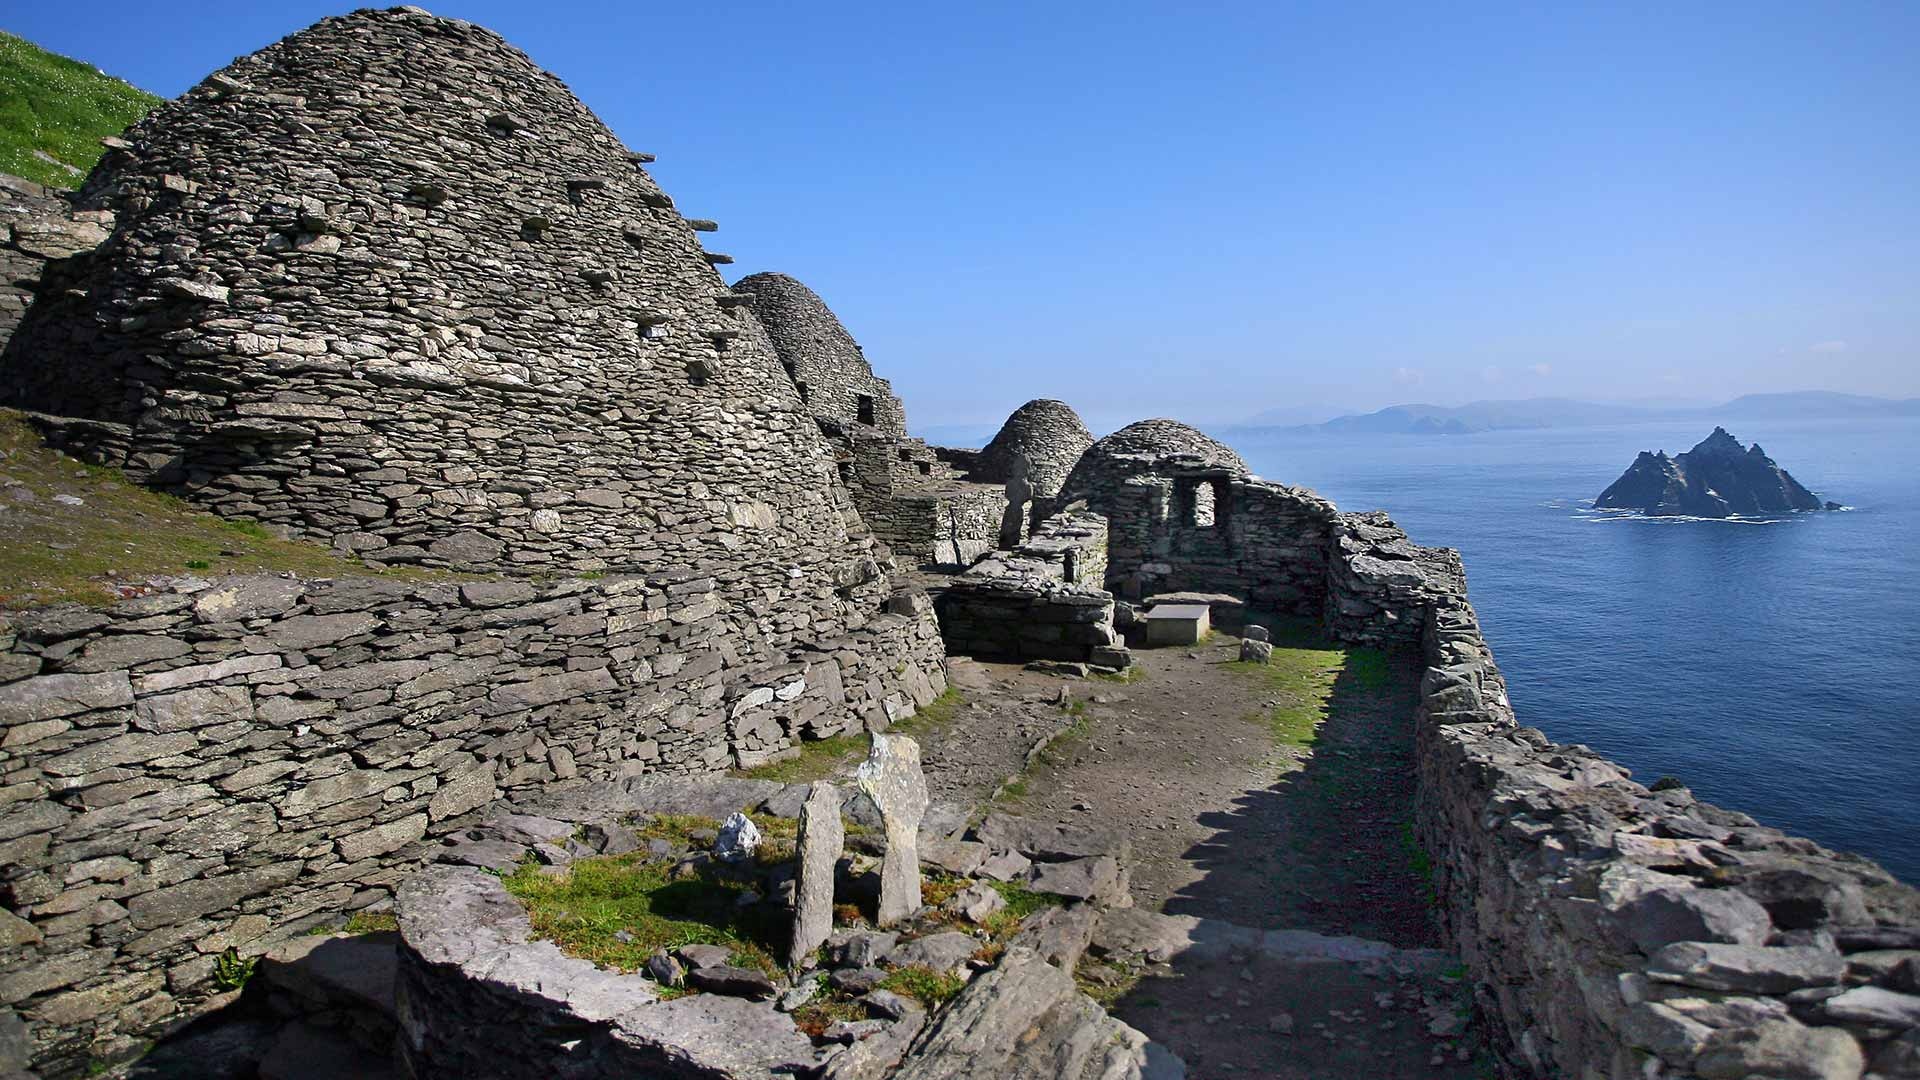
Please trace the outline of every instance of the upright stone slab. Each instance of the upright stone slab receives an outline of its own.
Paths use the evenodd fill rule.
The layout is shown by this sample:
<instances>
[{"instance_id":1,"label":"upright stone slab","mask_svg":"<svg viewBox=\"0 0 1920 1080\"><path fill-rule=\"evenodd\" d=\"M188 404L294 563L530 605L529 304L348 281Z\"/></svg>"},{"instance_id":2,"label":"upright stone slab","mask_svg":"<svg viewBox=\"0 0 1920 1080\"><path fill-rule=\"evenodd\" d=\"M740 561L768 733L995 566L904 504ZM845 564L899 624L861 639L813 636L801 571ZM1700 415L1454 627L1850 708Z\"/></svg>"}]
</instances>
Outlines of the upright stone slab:
<instances>
[{"instance_id":1,"label":"upright stone slab","mask_svg":"<svg viewBox=\"0 0 1920 1080\"><path fill-rule=\"evenodd\" d=\"M869 757L856 772L858 784L880 811L888 844L882 867L882 882L877 923L884 928L916 913L922 904L917 841L919 827L929 802L918 743L910 737L873 733Z\"/></svg>"},{"instance_id":2,"label":"upright stone slab","mask_svg":"<svg viewBox=\"0 0 1920 1080\"><path fill-rule=\"evenodd\" d=\"M842 851L845 831L840 817L841 793L831 783L815 782L798 814L798 836L799 876L796 897L796 914L789 954L789 964L796 967L811 952L823 944L831 933L836 864Z\"/></svg>"}]
</instances>

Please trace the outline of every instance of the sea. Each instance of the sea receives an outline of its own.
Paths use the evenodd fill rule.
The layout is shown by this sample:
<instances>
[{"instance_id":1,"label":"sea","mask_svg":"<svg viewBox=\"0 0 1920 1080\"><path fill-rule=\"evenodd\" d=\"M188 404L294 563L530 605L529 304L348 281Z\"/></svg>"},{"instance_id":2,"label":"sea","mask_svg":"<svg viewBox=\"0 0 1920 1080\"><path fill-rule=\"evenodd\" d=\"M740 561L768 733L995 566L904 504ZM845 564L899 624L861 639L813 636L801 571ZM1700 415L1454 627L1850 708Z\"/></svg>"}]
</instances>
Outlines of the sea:
<instances>
[{"instance_id":1,"label":"sea","mask_svg":"<svg viewBox=\"0 0 1920 1080\"><path fill-rule=\"evenodd\" d=\"M1757 442L1803 484L1846 509L1761 520L1654 519L1593 509L1592 500L1644 450L1686 451L1713 426L1696 421L1437 436L1290 433L1228 438L1264 479L1314 488L1346 510L1386 509L1418 544L1457 548L1465 559L1471 595L1522 722L1563 743L1585 743L1630 769L1642 783L1676 776L1702 798L1834 848L1866 854L1909 883L1920 884L1920 472L1920 418L1729 422L1742 442Z\"/></svg>"}]
</instances>

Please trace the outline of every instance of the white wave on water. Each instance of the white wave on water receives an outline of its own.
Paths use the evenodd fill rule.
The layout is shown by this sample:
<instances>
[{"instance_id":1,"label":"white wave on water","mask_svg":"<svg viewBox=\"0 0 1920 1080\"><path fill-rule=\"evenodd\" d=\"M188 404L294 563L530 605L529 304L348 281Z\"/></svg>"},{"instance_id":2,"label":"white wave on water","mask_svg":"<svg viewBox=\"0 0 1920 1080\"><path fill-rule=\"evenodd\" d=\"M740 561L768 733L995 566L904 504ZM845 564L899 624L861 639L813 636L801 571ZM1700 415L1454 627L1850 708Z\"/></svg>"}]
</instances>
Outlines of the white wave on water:
<instances>
[{"instance_id":1,"label":"white wave on water","mask_svg":"<svg viewBox=\"0 0 1920 1080\"><path fill-rule=\"evenodd\" d=\"M1591 499L1563 499L1548 500L1543 506L1554 509L1571 510L1575 520L1599 523L1612 522L1639 522L1649 524L1682 524L1699 523L1745 525L1770 525L1787 524L1811 514L1822 513L1827 511L1809 511L1787 515L1710 517L1687 515L1646 515L1637 510L1625 508L1602 508L1593 506Z\"/></svg>"}]
</instances>

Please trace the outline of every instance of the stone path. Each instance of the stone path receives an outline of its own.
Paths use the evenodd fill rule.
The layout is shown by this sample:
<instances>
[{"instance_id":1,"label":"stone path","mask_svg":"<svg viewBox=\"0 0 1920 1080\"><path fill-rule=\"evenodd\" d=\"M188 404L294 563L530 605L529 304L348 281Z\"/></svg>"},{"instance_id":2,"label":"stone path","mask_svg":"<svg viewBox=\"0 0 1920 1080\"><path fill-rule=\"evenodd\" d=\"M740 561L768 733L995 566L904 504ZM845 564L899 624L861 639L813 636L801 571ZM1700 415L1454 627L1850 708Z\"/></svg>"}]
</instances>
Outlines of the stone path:
<instances>
[{"instance_id":1,"label":"stone path","mask_svg":"<svg viewBox=\"0 0 1920 1080\"><path fill-rule=\"evenodd\" d=\"M1264 718L1271 696L1268 686L1222 667L1237 655L1237 640L1222 635L1207 647L1137 651L1145 676L1131 685L1075 681L1074 692L1087 697L1087 724L1047 755L1011 808L1033 819L1126 826L1133 837L1132 889L1142 918L1164 911L1212 944L1162 947L1138 983L1113 1005L1118 1016L1183 1057L1196 1080L1226 1076L1478 1077L1486 1073L1463 1022L1465 990L1426 913L1427 887L1407 838L1412 793L1411 724L1416 686L1412 665L1389 663L1385 680L1336 679L1328 716L1311 751L1278 745ZM1122 925L1132 912L1104 916L1102 927ZM995 666L996 681L1015 677Z\"/></svg>"}]
</instances>

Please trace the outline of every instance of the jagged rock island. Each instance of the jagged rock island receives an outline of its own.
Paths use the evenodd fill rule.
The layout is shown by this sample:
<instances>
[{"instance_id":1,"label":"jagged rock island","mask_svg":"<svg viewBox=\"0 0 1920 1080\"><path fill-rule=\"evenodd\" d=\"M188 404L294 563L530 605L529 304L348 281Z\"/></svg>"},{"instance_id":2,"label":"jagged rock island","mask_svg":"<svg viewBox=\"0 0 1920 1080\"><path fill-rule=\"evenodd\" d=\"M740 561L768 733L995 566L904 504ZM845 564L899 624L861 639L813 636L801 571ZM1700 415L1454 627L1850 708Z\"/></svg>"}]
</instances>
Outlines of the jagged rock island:
<instances>
[{"instance_id":1,"label":"jagged rock island","mask_svg":"<svg viewBox=\"0 0 1920 1080\"><path fill-rule=\"evenodd\" d=\"M1636 510L1650 516L1689 516L1713 518L1769 515L1838 508L1838 504L1823 502L1767 456L1757 442L1749 449L1722 427L1718 427L1689 451L1670 458L1663 452L1641 452L1627 471L1595 500L1595 508Z\"/></svg>"},{"instance_id":2,"label":"jagged rock island","mask_svg":"<svg viewBox=\"0 0 1920 1080\"><path fill-rule=\"evenodd\" d=\"M646 166L563 85L491 31L409 7L332 17L232 64L117 136L76 194L0 176L0 829L0 1078L674 1080L1173 1080L1179 1076L1675 1078L1920 1076L1920 895L1877 867L1656 784L1520 723L1470 601L1459 553L1416 545L1385 513L1346 513L1310 490L1256 478L1235 450L1171 418L1144 419L1096 440L1067 403L1028 401L983 450L932 447L907 435L906 408L819 294L783 273L723 279L709 219L685 217ZM100 525L114 498L144 498L217 539L135 565L136 524ZM1773 464L1719 433L1676 467L1745 513L1715 470ZM1179 621L1183 645L1156 649L1144 626Z\"/></svg>"}]
</instances>

